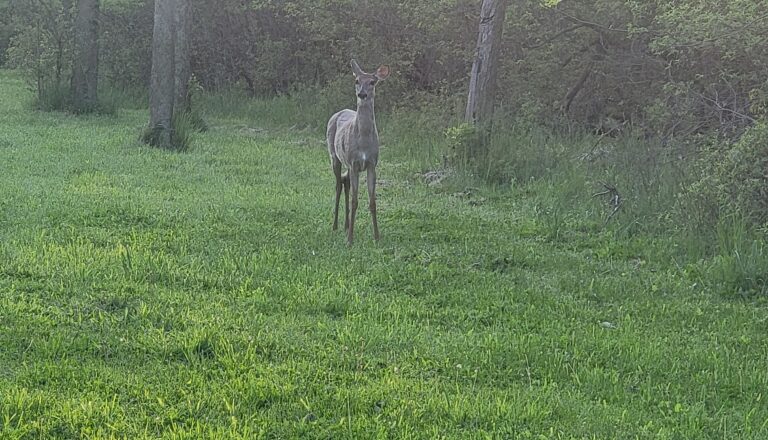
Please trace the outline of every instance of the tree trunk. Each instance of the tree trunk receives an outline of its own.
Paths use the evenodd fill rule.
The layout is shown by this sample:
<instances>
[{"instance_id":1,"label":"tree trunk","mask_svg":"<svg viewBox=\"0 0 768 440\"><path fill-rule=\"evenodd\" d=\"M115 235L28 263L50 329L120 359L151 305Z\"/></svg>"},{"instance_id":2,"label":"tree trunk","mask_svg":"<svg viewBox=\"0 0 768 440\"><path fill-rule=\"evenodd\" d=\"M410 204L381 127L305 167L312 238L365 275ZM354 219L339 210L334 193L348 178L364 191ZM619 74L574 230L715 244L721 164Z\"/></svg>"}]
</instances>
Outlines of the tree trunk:
<instances>
[{"instance_id":1,"label":"tree trunk","mask_svg":"<svg viewBox=\"0 0 768 440\"><path fill-rule=\"evenodd\" d=\"M152 133L148 140L156 146L171 147L172 122L175 90L175 62L174 44L175 40L174 21L176 6L176 0L156 0L155 5L152 50L152 65L150 87L150 116L149 129Z\"/></svg>"},{"instance_id":2,"label":"tree trunk","mask_svg":"<svg viewBox=\"0 0 768 440\"><path fill-rule=\"evenodd\" d=\"M71 82L73 102L73 108L75 112L85 112L92 111L96 108L98 100L97 92L98 78L98 22L99 0L79 0L77 4L77 14L75 24L75 54Z\"/></svg>"},{"instance_id":3,"label":"tree trunk","mask_svg":"<svg viewBox=\"0 0 768 440\"><path fill-rule=\"evenodd\" d=\"M507 0L483 0L481 11L476 51L471 74L465 121L475 125L486 135L490 134L495 101L496 83L500 49L502 41L503 27L507 4Z\"/></svg>"},{"instance_id":4,"label":"tree trunk","mask_svg":"<svg viewBox=\"0 0 768 440\"><path fill-rule=\"evenodd\" d=\"M189 40L190 18L191 8L189 4L189 0L175 0L177 4L175 10L175 15L174 19L175 25L175 85L174 106L175 112L184 111L189 111L190 106L188 89L191 71L189 48Z\"/></svg>"},{"instance_id":5,"label":"tree trunk","mask_svg":"<svg viewBox=\"0 0 768 440\"><path fill-rule=\"evenodd\" d=\"M56 57L55 70L55 84L57 89L59 89L61 85L62 79L63 62L64 42L60 37L57 41Z\"/></svg>"},{"instance_id":6,"label":"tree trunk","mask_svg":"<svg viewBox=\"0 0 768 440\"><path fill-rule=\"evenodd\" d=\"M569 113L572 104L575 98L578 94L583 88L587 80L592 72L594 65L594 61L589 61L583 71L576 83L569 90L563 100L563 102L561 105L561 111L565 114Z\"/></svg>"},{"instance_id":7,"label":"tree trunk","mask_svg":"<svg viewBox=\"0 0 768 440\"><path fill-rule=\"evenodd\" d=\"M37 23L35 49L36 66L37 86L38 101L42 101L44 83L43 85L42 57L42 50L41 27L40 21L38 18Z\"/></svg>"}]
</instances>

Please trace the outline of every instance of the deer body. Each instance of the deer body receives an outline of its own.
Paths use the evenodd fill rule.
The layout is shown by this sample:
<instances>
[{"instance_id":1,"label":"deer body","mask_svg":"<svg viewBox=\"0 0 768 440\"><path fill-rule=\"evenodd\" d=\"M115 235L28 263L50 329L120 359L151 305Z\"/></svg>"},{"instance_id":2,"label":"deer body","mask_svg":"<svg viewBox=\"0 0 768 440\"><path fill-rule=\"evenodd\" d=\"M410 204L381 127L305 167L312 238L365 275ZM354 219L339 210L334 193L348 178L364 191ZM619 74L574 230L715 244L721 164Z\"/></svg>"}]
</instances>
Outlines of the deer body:
<instances>
[{"instance_id":1,"label":"deer body","mask_svg":"<svg viewBox=\"0 0 768 440\"><path fill-rule=\"evenodd\" d=\"M335 156L348 171L353 168L360 172L365 170L369 167L375 168L378 160L379 146L378 135L373 117L373 109L370 108L370 118L365 116L365 112L349 110L343 110L333 115L329 122L328 131L329 152L332 158Z\"/></svg>"},{"instance_id":2,"label":"deer body","mask_svg":"<svg viewBox=\"0 0 768 440\"><path fill-rule=\"evenodd\" d=\"M367 182L369 197L369 206L373 225L374 239L379 240L377 219L375 189L376 181L376 169L379 153L379 140L375 121L374 104L375 86L377 82L386 78L390 70L385 66L381 66L375 74L365 74L353 59L352 66L356 78L357 104L357 111L347 109L336 113L330 118L327 128L327 143L333 171L336 178L336 191L333 227L335 231L338 226L338 214L341 191L344 190L345 198L345 228L347 232L347 243L352 244L354 237L354 226L358 202L359 174L364 171L367 173ZM346 172L342 174L342 167L346 168ZM350 205L350 191L352 200Z\"/></svg>"}]
</instances>

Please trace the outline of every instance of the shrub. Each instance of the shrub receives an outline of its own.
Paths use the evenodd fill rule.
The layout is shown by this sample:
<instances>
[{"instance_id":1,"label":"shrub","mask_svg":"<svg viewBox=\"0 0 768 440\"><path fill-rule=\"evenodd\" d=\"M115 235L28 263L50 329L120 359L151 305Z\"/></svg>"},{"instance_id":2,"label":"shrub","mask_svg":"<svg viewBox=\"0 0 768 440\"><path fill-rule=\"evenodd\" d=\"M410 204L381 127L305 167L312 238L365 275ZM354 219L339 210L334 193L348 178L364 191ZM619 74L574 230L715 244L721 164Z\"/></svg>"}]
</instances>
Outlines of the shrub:
<instances>
[{"instance_id":1,"label":"shrub","mask_svg":"<svg viewBox=\"0 0 768 440\"><path fill-rule=\"evenodd\" d=\"M103 115L116 116L118 111L119 101L116 96L110 93L99 95L97 103L92 106L76 107L73 101L70 86L62 84L50 83L42 86L32 103L32 107L36 110L47 112L60 111L69 112L76 115L93 113Z\"/></svg>"},{"instance_id":2,"label":"shrub","mask_svg":"<svg viewBox=\"0 0 768 440\"><path fill-rule=\"evenodd\" d=\"M733 210L742 213L747 220L759 226L768 226L768 123L762 122L748 129L745 133L724 155L718 166L716 177L717 181L717 190L720 201Z\"/></svg>"},{"instance_id":3,"label":"shrub","mask_svg":"<svg viewBox=\"0 0 768 440\"><path fill-rule=\"evenodd\" d=\"M445 130L446 144L446 148L443 154L443 160L445 164L465 168L472 164L473 152L477 150L480 143L479 135L475 127L468 123L462 123Z\"/></svg>"},{"instance_id":4,"label":"shrub","mask_svg":"<svg viewBox=\"0 0 768 440\"><path fill-rule=\"evenodd\" d=\"M470 124L464 123L445 130L446 148L443 161L450 165L468 172L486 182L496 185L507 185L514 182L522 183L549 176L556 171L563 172L568 168L567 163L563 159L566 152L565 146L571 139L553 137L546 128L530 128L527 124L506 126L509 122L497 117L492 134L486 137Z\"/></svg>"},{"instance_id":5,"label":"shrub","mask_svg":"<svg viewBox=\"0 0 768 440\"><path fill-rule=\"evenodd\" d=\"M683 210L696 228L711 228L727 215L737 215L750 225L765 229L768 225L768 123L761 122L748 129L739 140L725 147L711 146L705 150L699 163L700 178L683 193Z\"/></svg>"},{"instance_id":6,"label":"shrub","mask_svg":"<svg viewBox=\"0 0 768 440\"><path fill-rule=\"evenodd\" d=\"M63 85L53 83L42 86L33 102L34 109L42 111L67 111L71 106L71 98L69 88Z\"/></svg>"},{"instance_id":7,"label":"shrub","mask_svg":"<svg viewBox=\"0 0 768 440\"><path fill-rule=\"evenodd\" d=\"M716 228L716 255L705 267L703 280L722 294L730 296L735 294L745 296L768 294L768 252L763 241L755 236L748 228L748 224L738 215L729 215L722 218Z\"/></svg>"}]
</instances>

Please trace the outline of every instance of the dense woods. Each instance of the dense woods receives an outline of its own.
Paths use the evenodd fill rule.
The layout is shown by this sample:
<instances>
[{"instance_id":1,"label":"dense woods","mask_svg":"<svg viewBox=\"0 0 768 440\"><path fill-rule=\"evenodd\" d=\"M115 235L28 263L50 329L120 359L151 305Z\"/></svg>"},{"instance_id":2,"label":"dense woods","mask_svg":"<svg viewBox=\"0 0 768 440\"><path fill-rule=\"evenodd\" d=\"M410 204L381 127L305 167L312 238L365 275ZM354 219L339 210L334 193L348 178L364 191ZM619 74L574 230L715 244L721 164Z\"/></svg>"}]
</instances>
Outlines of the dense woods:
<instances>
[{"instance_id":1,"label":"dense woods","mask_svg":"<svg viewBox=\"0 0 768 440\"><path fill-rule=\"evenodd\" d=\"M520 109L546 120L560 112L594 126L626 122L664 136L676 136L715 127L734 131L751 123L766 95L768 4L764 1L741 0L731 1L638 2L625 0L547 1L517 1L508 9L500 63L504 64L498 101L511 109ZM274 1L192 1L191 45L193 72L205 88L241 87L254 95L285 93L310 84L325 84L342 74L351 54L367 60L385 59L398 68L402 96L424 91L437 94L459 93L466 88L477 32L481 2L462 0L424 2ZM5 1L1 47L8 48L10 65L28 68L47 83L58 81L72 67L75 2L64 0ZM114 84L142 86L149 83L153 3L144 1L106 1L101 9L103 74Z\"/></svg>"},{"instance_id":2,"label":"dense woods","mask_svg":"<svg viewBox=\"0 0 768 440\"><path fill-rule=\"evenodd\" d=\"M649 135L672 138L715 129L734 135L755 121L765 104L768 61L768 3L758 0L669 2L616 0L552 1L515 1L506 13L505 32L500 50L500 83L497 102L515 114L547 123L562 117L602 130L624 126L638 129ZM342 74L352 55L366 61L385 60L395 66L399 79L398 93L403 99L424 92L436 95L461 94L467 89L482 2L463 0L420 2L354 2L339 0L307 1L192 1L190 41L192 72L206 90L239 87L256 96L286 93L311 85L326 85ZM5 1L1 8L6 11L0 31L0 47L8 50L3 56L11 66L26 68L39 87L60 86L73 67L77 2L63 0ZM101 75L113 85L147 86L150 77L153 2L125 0L104 2L101 12Z\"/></svg>"},{"instance_id":3,"label":"dense woods","mask_svg":"<svg viewBox=\"0 0 768 440\"><path fill-rule=\"evenodd\" d=\"M235 89L260 98L297 93L310 87L335 88L339 78L346 78L349 59L355 57L365 64L388 63L394 70L385 106L412 108L458 99L471 106L477 91L470 92L473 61L490 56L495 67L491 109L496 108L497 127L544 127L555 132L591 132L598 136L639 138L675 152L678 157L692 158L711 145L733 146L749 128L764 125L768 99L768 0L695 1L573 0L522 0L509 3L499 1L441 0L426 2L322 0L190 1L188 42L190 73L196 85L209 92ZM94 35L96 26L78 31L81 22L91 23L77 16L89 2L66 0L4 0L1 4L0 47L5 65L25 70L30 85L37 91L41 107L58 107L71 93L69 85L80 87L81 62L95 60L95 47L81 50L83 35ZM153 2L138 0L105 0L99 8L99 86L147 90L152 69ZM490 7L504 15L492 51L482 55L477 50ZM759 163L764 152L758 145L741 146L749 164ZM765 174L759 167L732 177L765 184ZM712 183L724 201L734 200L725 189L736 183L726 180ZM731 175L724 168L708 175ZM721 164L727 156L708 157ZM758 130L747 139L762 138Z\"/></svg>"}]
</instances>

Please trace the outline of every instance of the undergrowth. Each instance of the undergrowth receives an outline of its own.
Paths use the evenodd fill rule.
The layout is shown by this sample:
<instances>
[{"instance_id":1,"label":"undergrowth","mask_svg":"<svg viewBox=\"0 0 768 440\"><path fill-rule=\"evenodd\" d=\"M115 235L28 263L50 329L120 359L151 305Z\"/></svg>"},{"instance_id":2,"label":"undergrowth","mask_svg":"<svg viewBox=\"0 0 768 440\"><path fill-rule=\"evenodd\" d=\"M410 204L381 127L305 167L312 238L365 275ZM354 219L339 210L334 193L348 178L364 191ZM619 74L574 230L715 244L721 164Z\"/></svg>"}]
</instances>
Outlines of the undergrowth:
<instances>
[{"instance_id":1,"label":"undergrowth","mask_svg":"<svg viewBox=\"0 0 768 440\"><path fill-rule=\"evenodd\" d=\"M116 116L119 108L124 102L108 90L103 93L99 94L98 99L96 104L88 107L76 107L73 102L70 86L52 83L43 86L32 101L31 106L36 110L49 112L54 111L61 111L76 114L95 114L111 116Z\"/></svg>"}]
</instances>

